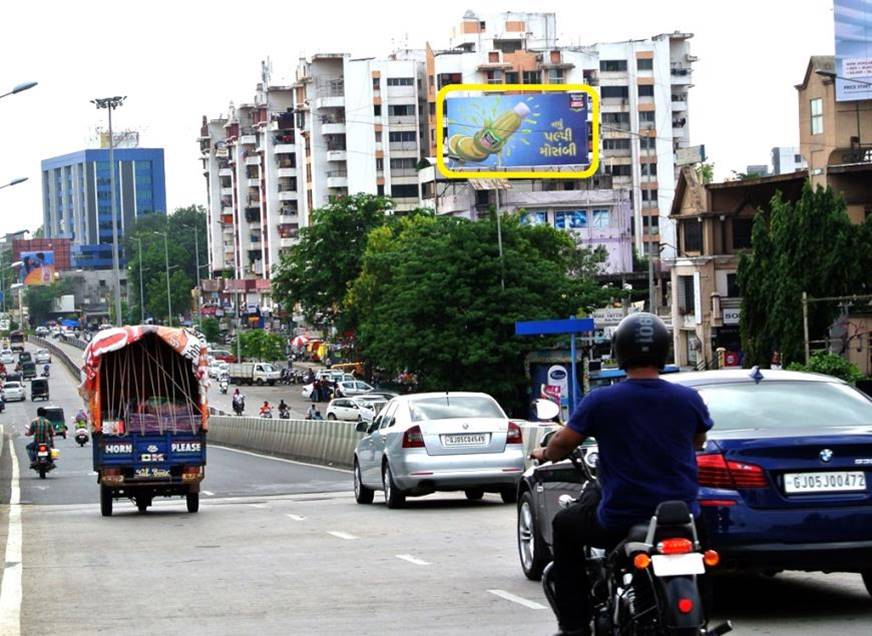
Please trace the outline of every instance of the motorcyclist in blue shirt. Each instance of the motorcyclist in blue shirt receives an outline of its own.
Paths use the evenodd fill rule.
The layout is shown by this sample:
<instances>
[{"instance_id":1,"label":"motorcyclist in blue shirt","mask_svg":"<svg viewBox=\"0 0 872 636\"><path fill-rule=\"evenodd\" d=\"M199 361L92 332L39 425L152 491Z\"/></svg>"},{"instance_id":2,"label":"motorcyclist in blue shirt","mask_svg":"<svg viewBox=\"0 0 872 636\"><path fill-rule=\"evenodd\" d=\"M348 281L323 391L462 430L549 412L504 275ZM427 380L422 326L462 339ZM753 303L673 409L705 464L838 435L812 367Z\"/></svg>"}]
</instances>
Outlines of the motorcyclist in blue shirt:
<instances>
[{"instance_id":1,"label":"motorcyclist in blue shirt","mask_svg":"<svg viewBox=\"0 0 872 636\"><path fill-rule=\"evenodd\" d=\"M565 427L553 435L547 446L533 451L532 458L541 461L560 461L588 437L595 437L599 450L598 483L588 483L578 502L555 515L553 522L553 574L561 634L591 634L590 584L585 565L586 547L611 549L623 540L633 525L648 522L662 501L683 499L698 516L698 484L695 451L702 447L712 423L705 403L694 389L660 379L659 372L665 364L671 338L663 321L654 314L639 312L623 318L613 335L613 354L628 377L623 382L591 392L583 399Z\"/></svg>"}]
</instances>

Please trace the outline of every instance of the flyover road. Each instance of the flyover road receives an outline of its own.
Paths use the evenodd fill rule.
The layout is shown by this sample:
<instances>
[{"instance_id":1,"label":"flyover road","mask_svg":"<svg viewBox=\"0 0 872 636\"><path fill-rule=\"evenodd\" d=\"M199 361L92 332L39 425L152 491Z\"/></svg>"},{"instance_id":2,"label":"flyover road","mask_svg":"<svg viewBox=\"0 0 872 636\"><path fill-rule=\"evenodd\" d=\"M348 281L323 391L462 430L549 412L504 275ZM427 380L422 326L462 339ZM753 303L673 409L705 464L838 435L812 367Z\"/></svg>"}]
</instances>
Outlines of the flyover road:
<instances>
[{"instance_id":1,"label":"flyover road","mask_svg":"<svg viewBox=\"0 0 872 636\"><path fill-rule=\"evenodd\" d=\"M514 535L514 510L491 495L476 503L448 493L410 501L407 509L389 510L381 503L361 507L352 500L349 473L211 447L200 513L188 514L181 500L159 501L145 514L120 501L113 518L100 517L96 482L90 467L90 446L83 449L61 439L59 468L42 481L28 467L21 430L36 409L30 401L11 405L0 417L5 433L0 463L0 546L6 556L0 594L0 634L152 634L156 633L241 634L271 631L290 634L550 634L557 628L538 585L523 578L518 567ZM739 634L869 634L872 604L857 575L790 574L773 578L739 577L719 580L716 592L721 614L732 618ZM79 405L72 378L57 364L51 383L52 401L72 415Z\"/></svg>"}]
</instances>

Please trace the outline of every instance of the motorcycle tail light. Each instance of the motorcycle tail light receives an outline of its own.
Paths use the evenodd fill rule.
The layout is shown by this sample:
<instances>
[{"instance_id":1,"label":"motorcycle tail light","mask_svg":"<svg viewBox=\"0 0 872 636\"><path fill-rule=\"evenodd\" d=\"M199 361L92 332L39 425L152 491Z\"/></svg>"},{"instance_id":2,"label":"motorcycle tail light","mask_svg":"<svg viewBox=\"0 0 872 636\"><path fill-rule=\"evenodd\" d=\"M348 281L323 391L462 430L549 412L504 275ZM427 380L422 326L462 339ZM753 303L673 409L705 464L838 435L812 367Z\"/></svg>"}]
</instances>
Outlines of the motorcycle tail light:
<instances>
[{"instance_id":1,"label":"motorcycle tail light","mask_svg":"<svg viewBox=\"0 0 872 636\"><path fill-rule=\"evenodd\" d=\"M651 563L651 559L649 555L645 553L639 553L634 556L633 560L633 564L636 569L643 570L648 568Z\"/></svg>"},{"instance_id":2,"label":"motorcycle tail light","mask_svg":"<svg viewBox=\"0 0 872 636\"><path fill-rule=\"evenodd\" d=\"M692 612L694 608L694 603L692 599L686 598L682 598L678 600L677 606L678 610L683 614L688 614Z\"/></svg>"},{"instance_id":3,"label":"motorcycle tail light","mask_svg":"<svg viewBox=\"0 0 872 636\"><path fill-rule=\"evenodd\" d=\"M403 436L402 448L424 448L425 446L423 435L420 426L416 425L406 430Z\"/></svg>"},{"instance_id":4,"label":"motorcycle tail light","mask_svg":"<svg viewBox=\"0 0 872 636\"><path fill-rule=\"evenodd\" d=\"M665 555L684 554L690 553L693 549L693 544L689 539L681 538L670 538L658 542L657 547L658 552Z\"/></svg>"},{"instance_id":5,"label":"motorcycle tail light","mask_svg":"<svg viewBox=\"0 0 872 636\"><path fill-rule=\"evenodd\" d=\"M38 446L38 448L39 452L43 452L47 451L47 446L42 444Z\"/></svg>"},{"instance_id":6,"label":"motorcycle tail light","mask_svg":"<svg viewBox=\"0 0 872 636\"><path fill-rule=\"evenodd\" d=\"M519 425L513 422L509 422L508 426L507 439L506 444L523 444L523 436L522 431Z\"/></svg>"},{"instance_id":7,"label":"motorcycle tail light","mask_svg":"<svg viewBox=\"0 0 872 636\"><path fill-rule=\"evenodd\" d=\"M720 557L718 552L714 550L708 550L704 552L703 560L706 566L711 567L716 567L720 561Z\"/></svg>"}]
</instances>

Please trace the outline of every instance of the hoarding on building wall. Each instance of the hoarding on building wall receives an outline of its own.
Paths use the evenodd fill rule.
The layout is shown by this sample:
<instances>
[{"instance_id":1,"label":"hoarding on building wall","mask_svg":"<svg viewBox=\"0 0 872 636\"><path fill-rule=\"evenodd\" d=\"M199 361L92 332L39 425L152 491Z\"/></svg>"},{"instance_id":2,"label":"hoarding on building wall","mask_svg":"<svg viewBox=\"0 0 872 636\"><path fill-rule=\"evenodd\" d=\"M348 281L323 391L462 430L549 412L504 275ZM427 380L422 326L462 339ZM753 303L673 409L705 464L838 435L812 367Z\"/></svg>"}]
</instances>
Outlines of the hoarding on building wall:
<instances>
[{"instance_id":1,"label":"hoarding on building wall","mask_svg":"<svg viewBox=\"0 0 872 636\"><path fill-rule=\"evenodd\" d=\"M598 95L590 87L583 85L502 85L497 89L494 85L459 85L444 86L437 97L437 130L446 130L446 136L437 138L437 164L442 175L451 178L468 178L473 175L483 178L585 178L595 173L598 162L597 126L593 128L593 157L588 152L588 114L592 113L594 122L598 119ZM492 94L496 90L510 93ZM463 95L453 96L461 90Z\"/></svg>"},{"instance_id":2,"label":"hoarding on building wall","mask_svg":"<svg viewBox=\"0 0 872 636\"><path fill-rule=\"evenodd\" d=\"M872 99L872 0L834 0L835 40L835 77L836 101L852 101Z\"/></svg>"},{"instance_id":3,"label":"hoarding on building wall","mask_svg":"<svg viewBox=\"0 0 872 636\"><path fill-rule=\"evenodd\" d=\"M53 251L30 251L21 253L21 257L22 265L19 269L19 274L20 282L26 285L48 285L53 282L55 272Z\"/></svg>"}]
</instances>

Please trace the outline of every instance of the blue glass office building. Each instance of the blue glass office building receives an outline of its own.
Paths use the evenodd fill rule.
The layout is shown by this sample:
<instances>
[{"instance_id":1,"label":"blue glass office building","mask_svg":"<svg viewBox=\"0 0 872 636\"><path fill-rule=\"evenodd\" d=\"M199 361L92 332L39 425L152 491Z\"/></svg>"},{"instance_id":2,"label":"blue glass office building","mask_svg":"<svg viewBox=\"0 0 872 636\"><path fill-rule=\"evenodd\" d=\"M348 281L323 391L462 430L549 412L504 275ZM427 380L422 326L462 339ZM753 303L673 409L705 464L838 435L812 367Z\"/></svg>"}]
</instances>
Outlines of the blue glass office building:
<instances>
[{"instance_id":1,"label":"blue glass office building","mask_svg":"<svg viewBox=\"0 0 872 636\"><path fill-rule=\"evenodd\" d=\"M42 160L44 229L46 238L64 237L73 239L71 258L73 267L87 269L104 269L112 267L112 227L109 149L91 149ZM121 148L114 151L116 166L116 208L119 240L138 217L150 214L166 214L165 174L163 149L135 148ZM123 249L120 249L121 265L125 263Z\"/></svg>"}]
</instances>

